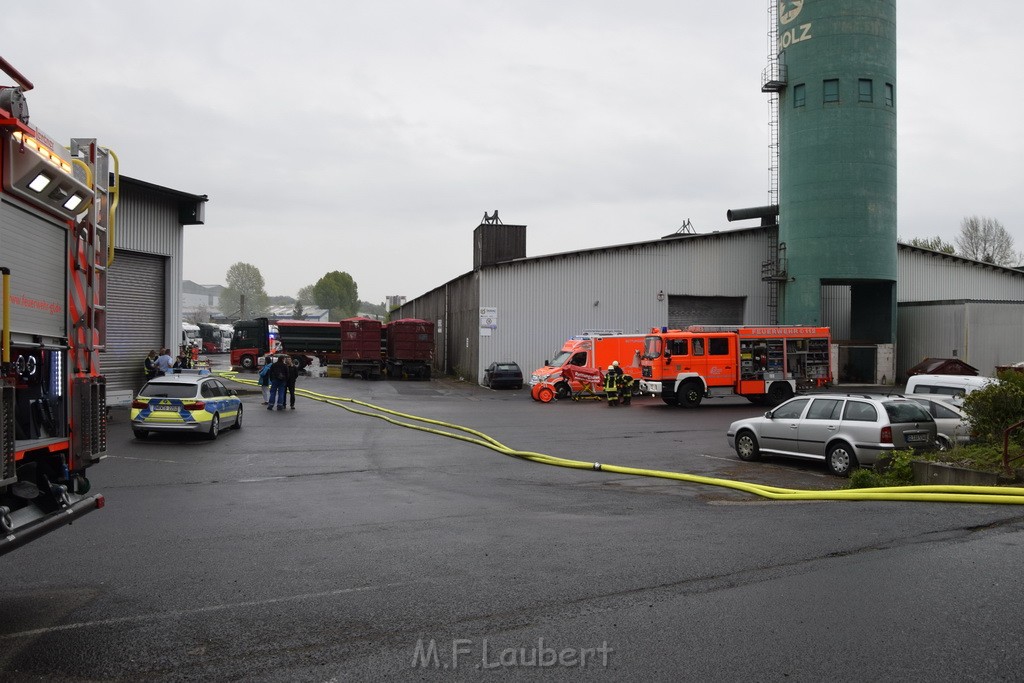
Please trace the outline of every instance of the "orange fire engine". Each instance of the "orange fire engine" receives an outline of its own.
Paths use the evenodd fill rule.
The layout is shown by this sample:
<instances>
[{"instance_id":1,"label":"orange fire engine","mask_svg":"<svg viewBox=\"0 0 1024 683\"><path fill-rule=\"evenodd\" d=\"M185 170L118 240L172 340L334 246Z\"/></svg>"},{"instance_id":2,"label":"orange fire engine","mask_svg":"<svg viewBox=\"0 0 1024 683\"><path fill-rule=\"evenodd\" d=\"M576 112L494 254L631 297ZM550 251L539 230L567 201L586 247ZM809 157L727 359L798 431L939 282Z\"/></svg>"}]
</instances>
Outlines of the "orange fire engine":
<instances>
[{"instance_id":1,"label":"orange fire engine","mask_svg":"<svg viewBox=\"0 0 1024 683\"><path fill-rule=\"evenodd\" d=\"M776 405L793 396L796 391L830 385L832 380L831 341L829 328L796 326L691 326L684 330L653 329L645 339L641 363L640 391L660 396L665 403L691 408L698 406L703 398L730 395L744 396L752 402Z\"/></svg>"}]
</instances>

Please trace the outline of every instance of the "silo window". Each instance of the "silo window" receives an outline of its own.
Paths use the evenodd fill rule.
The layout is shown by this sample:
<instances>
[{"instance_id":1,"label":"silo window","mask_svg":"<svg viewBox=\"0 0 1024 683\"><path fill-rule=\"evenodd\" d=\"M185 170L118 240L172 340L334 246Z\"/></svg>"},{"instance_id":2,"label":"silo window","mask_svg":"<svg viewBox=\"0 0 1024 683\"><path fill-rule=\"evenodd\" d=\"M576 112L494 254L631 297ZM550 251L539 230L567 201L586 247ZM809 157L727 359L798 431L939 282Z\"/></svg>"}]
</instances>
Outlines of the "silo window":
<instances>
[{"instance_id":1,"label":"silo window","mask_svg":"<svg viewBox=\"0 0 1024 683\"><path fill-rule=\"evenodd\" d=\"M839 79L827 79L823 81L823 102L828 103L837 103L840 101L839 96Z\"/></svg>"},{"instance_id":2,"label":"silo window","mask_svg":"<svg viewBox=\"0 0 1024 683\"><path fill-rule=\"evenodd\" d=\"M890 107L894 106L894 89L892 83L886 83L884 93L885 91L885 105Z\"/></svg>"},{"instance_id":3,"label":"silo window","mask_svg":"<svg viewBox=\"0 0 1024 683\"><path fill-rule=\"evenodd\" d=\"M796 84L793 89L793 107L801 107L805 106L806 100L806 89L805 84Z\"/></svg>"},{"instance_id":4,"label":"silo window","mask_svg":"<svg viewBox=\"0 0 1024 683\"><path fill-rule=\"evenodd\" d=\"M859 91L858 98L860 102L873 102L873 81L870 79L859 79Z\"/></svg>"}]
</instances>

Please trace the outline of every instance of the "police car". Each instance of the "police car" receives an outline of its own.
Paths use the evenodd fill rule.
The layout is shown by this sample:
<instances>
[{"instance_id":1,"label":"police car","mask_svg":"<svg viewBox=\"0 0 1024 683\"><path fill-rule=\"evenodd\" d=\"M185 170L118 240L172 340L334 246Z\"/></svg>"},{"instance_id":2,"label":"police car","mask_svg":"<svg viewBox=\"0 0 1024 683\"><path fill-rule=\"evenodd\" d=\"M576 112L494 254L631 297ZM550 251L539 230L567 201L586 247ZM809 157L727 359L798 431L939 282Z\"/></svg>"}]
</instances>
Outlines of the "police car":
<instances>
[{"instance_id":1,"label":"police car","mask_svg":"<svg viewBox=\"0 0 1024 683\"><path fill-rule=\"evenodd\" d=\"M146 438L150 432L197 432L212 440L217 438L224 423L235 429L241 429L243 406L235 391L228 388L216 377L186 371L182 373L155 378L147 383L132 402L131 411L131 425L136 438Z\"/></svg>"}]
</instances>

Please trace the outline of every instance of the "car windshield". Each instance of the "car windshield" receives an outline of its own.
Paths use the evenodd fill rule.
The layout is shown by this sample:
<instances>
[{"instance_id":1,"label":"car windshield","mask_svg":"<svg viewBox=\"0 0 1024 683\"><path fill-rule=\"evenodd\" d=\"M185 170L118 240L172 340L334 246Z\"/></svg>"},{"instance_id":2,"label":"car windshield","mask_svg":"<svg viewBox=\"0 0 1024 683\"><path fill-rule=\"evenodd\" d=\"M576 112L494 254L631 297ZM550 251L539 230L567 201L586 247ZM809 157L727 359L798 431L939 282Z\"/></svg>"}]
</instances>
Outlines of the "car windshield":
<instances>
[{"instance_id":1,"label":"car windshield","mask_svg":"<svg viewBox=\"0 0 1024 683\"><path fill-rule=\"evenodd\" d=\"M662 354L662 341L660 337L654 336L645 337L644 344L644 348L642 357L650 360L657 358Z\"/></svg>"},{"instance_id":2,"label":"car windshield","mask_svg":"<svg viewBox=\"0 0 1024 683\"><path fill-rule=\"evenodd\" d=\"M552 367L561 367L571 355L571 352L567 351L560 351L556 356L549 361L548 365Z\"/></svg>"},{"instance_id":3,"label":"car windshield","mask_svg":"<svg viewBox=\"0 0 1024 683\"><path fill-rule=\"evenodd\" d=\"M893 402L885 402L884 406L890 421L895 424L915 422L929 422L933 421L931 416L924 407L912 401L895 401Z\"/></svg>"},{"instance_id":4,"label":"car windshield","mask_svg":"<svg viewBox=\"0 0 1024 683\"><path fill-rule=\"evenodd\" d=\"M141 397L154 398L191 398L196 396L197 388L196 384L185 383L157 382L148 382L139 394Z\"/></svg>"}]
</instances>

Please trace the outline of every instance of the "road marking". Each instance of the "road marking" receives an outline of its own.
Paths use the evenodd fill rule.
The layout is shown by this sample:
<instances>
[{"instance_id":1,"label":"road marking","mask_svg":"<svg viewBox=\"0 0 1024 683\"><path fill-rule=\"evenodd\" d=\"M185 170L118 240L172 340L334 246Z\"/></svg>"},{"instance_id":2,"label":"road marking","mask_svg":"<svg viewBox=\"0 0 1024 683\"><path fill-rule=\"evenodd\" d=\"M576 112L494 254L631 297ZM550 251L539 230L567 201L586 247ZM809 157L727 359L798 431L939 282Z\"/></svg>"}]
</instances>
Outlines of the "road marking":
<instances>
[{"instance_id":1,"label":"road marking","mask_svg":"<svg viewBox=\"0 0 1024 683\"><path fill-rule=\"evenodd\" d=\"M145 458L141 458L128 456L118 455L107 455L108 458L131 460L143 461L150 462L159 462L175 464L181 464L181 461L167 460L163 459Z\"/></svg>"},{"instance_id":2,"label":"road marking","mask_svg":"<svg viewBox=\"0 0 1024 683\"><path fill-rule=\"evenodd\" d=\"M401 582L386 584L338 589L324 592L310 593L261 600L232 603L143 615L119 617L40 628L0 635L0 641L29 637L74 630L156 620L173 619L234 609L241 609L308 600L334 597L354 593L411 585L416 582Z\"/></svg>"}]
</instances>

